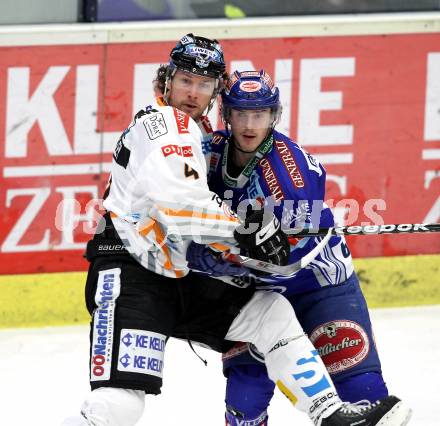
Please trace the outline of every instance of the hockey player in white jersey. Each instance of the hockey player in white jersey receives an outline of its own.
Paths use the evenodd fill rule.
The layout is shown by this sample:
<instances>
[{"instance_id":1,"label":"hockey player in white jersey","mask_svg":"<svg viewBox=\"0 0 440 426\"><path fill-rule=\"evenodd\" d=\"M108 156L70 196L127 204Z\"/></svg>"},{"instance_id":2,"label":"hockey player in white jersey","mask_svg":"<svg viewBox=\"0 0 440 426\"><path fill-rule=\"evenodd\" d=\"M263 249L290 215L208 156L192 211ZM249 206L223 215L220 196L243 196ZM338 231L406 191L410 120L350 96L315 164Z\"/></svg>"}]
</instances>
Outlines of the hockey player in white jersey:
<instances>
[{"instance_id":1,"label":"hockey player in white jersey","mask_svg":"<svg viewBox=\"0 0 440 426\"><path fill-rule=\"evenodd\" d=\"M323 363L297 321L293 309L284 297L278 294L243 289L189 272L186 260L186 250L191 241L210 243L235 240L238 247L251 251L258 259L278 264L287 264L289 244L277 220L257 210L242 223L218 197L207 188L206 165L202 149L202 135L196 123L216 96L225 67L221 48L218 42L189 34L180 40L171 53L164 96L140 111L117 143L113 158L110 183L105 196L104 206L107 211L102 225L88 245L86 254L90 264L86 285L86 305L91 314L90 383L92 390L82 405L80 416L66 420L63 425L124 426L135 425L143 414L145 394L159 394L162 382L164 352L169 336L201 343L223 353L232 347L234 341L251 342L264 355L269 377L296 400L296 407L307 413L314 425L394 425L387 420L400 401L391 397L363 411L341 401ZM211 424L213 419L206 419L205 424Z\"/></svg>"}]
</instances>

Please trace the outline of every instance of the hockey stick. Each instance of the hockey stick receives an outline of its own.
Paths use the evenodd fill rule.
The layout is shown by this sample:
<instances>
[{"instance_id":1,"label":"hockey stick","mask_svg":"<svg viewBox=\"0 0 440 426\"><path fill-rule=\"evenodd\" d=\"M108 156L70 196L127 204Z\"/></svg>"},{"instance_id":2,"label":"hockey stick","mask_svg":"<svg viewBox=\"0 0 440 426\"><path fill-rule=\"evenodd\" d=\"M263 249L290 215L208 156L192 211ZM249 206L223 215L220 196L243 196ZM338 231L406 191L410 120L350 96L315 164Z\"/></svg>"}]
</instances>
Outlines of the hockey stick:
<instances>
[{"instance_id":1,"label":"hockey stick","mask_svg":"<svg viewBox=\"0 0 440 426\"><path fill-rule=\"evenodd\" d=\"M319 254L332 236L337 235L366 235L389 234L416 233L425 233L440 232L440 224L390 224L388 225L379 225L357 226L340 227L313 229L296 228L282 229L286 234L298 237L317 237L324 236L324 238L306 255L295 263L284 266L275 265L270 263L227 252L222 255L224 259L234 263L239 264L252 269L288 277L293 275L306 266Z\"/></svg>"},{"instance_id":2,"label":"hockey stick","mask_svg":"<svg viewBox=\"0 0 440 426\"><path fill-rule=\"evenodd\" d=\"M333 235L367 235L390 234L417 233L427 233L440 232L440 226L439 222L434 224L395 224L379 225L357 226L349 226L326 228L313 229L295 228L282 229L284 233L298 237L307 237L324 236L329 232Z\"/></svg>"},{"instance_id":3,"label":"hockey stick","mask_svg":"<svg viewBox=\"0 0 440 426\"><path fill-rule=\"evenodd\" d=\"M243 266L268 273L280 275L288 277L293 275L308 265L322 251L329 240L332 236L331 229L334 228L329 228L323 239L307 254L296 262L292 264L281 266L240 255L227 252L222 255L224 259Z\"/></svg>"}]
</instances>

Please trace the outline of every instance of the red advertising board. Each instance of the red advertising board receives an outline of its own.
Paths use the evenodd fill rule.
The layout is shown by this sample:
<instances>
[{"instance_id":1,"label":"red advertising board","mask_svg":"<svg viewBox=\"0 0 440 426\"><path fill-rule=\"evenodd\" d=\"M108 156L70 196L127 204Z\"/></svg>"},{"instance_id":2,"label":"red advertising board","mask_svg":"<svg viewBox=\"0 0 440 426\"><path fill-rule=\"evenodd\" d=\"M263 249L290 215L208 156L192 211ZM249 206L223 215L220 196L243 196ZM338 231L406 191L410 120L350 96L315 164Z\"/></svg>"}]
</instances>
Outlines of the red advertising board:
<instances>
[{"instance_id":1,"label":"red advertising board","mask_svg":"<svg viewBox=\"0 0 440 426\"><path fill-rule=\"evenodd\" d=\"M222 43L231 68L264 68L273 76L281 91L284 110L280 127L323 161L328 173L327 198L339 218L349 224L439 222L440 213L440 34L353 36L226 40ZM100 197L107 181L112 148L138 108L148 104L153 96L151 81L158 64L166 61L173 42L17 47L0 47L0 201L2 212L0 223L0 273L17 273L82 270L88 266L81 256L97 206L93 200ZM439 235L409 235L350 237L350 248L357 257L409 254L436 253L440 251Z\"/></svg>"}]
</instances>

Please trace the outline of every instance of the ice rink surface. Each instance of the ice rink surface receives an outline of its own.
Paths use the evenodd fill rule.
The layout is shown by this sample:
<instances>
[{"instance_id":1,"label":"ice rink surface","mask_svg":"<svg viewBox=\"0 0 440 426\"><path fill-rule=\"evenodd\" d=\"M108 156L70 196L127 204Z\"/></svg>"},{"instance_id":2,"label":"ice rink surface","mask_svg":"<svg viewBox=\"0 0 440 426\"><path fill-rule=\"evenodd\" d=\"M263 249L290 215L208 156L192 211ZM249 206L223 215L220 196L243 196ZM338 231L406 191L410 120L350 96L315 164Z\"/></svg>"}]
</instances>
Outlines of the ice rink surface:
<instances>
[{"instance_id":1,"label":"ice rink surface","mask_svg":"<svg viewBox=\"0 0 440 426\"><path fill-rule=\"evenodd\" d=\"M88 326L39 329L7 330L0 331L0 426L58 426L62 419L77 412L88 389ZM405 400L413 408L413 417L410 426L440 426L440 305L416 308L376 309L371 312L384 372L390 391ZM196 350L208 360L208 367L204 366L184 341L169 341L165 357L164 384L161 396L148 396L144 415L139 426L176 426L180 425L203 426L223 426L223 399L224 385L219 354L200 348ZM309 425L308 419L296 411L278 390L270 407L270 426Z\"/></svg>"}]
</instances>

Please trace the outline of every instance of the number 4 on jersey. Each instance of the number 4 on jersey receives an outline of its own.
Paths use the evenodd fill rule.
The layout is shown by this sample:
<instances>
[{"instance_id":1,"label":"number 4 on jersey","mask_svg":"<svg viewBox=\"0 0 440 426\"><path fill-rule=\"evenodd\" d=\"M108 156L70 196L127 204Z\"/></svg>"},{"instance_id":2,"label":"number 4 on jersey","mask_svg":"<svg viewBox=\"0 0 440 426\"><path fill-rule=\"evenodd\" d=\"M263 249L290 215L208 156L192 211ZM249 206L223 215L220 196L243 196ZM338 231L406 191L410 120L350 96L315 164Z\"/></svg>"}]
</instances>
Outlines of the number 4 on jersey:
<instances>
[{"instance_id":1,"label":"number 4 on jersey","mask_svg":"<svg viewBox=\"0 0 440 426\"><path fill-rule=\"evenodd\" d=\"M186 163L185 163L184 167L184 171L185 177L190 178L190 177L194 177L194 179L199 179L199 175L197 171L193 169Z\"/></svg>"}]
</instances>

